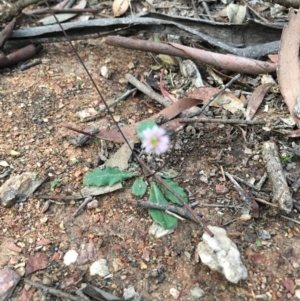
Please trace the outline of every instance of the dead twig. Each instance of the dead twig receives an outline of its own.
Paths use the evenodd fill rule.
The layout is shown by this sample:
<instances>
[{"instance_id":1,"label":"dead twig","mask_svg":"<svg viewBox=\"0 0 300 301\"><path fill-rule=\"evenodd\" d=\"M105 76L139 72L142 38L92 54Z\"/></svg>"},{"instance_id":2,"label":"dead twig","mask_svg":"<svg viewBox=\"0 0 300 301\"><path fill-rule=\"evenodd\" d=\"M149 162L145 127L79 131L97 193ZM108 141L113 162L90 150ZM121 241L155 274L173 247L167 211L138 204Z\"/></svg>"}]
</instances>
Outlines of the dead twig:
<instances>
[{"instance_id":1,"label":"dead twig","mask_svg":"<svg viewBox=\"0 0 300 301\"><path fill-rule=\"evenodd\" d=\"M198 115L202 114L204 111L209 105L211 103L222 93L236 81L240 76L240 74L238 74L232 78L229 82L209 99L202 107L199 111L192 113L187 116L187 118L191 118Z\"/></svg>"},{"instance_id":2,"label":"dead twig","mask_svg":"<svg viewBox=\"0 0 300 301\"><path fill-rule=\"evenodd\" d=\"M250 10L261 20L266 23L270 23L268 22L270 21L260 15L259 13L254 10L256 9L254 9L244 0L241 1L248 7L249 11ZM299 9L299 4L298 7Z\"/></svg>"},{"instance_id":3,"label":"dead twig","mask_svg":"<svg viewBox=\"0 0 300 301\"><path fill-rule=\"evenodd\" d=\"M196 219L190 213L185 207L181 207L173 205L167 205L157 204L140 200L138 200L137 205L142 207L144 208L161 209L159 210L169 211L177 214L192 221L196 223L198 223Z\"/></svg>"},{"instance_id":4,"label":"dead twig","mask_svg":"<svg viewBox=\"0 0 300 301\"><path fill-rule=\"evenodd\" d=\"M166 107L172 104L171 101L158 94L152 90L152 89L141 82L133 76L130 74L126 74L125 77L128 81L130 83L134 86L152 99L156 100L159 103L165 107Z\"/></svg>"},{"instance_id":5,"label":"dead twig","mask_svg":"<svg viewBox=\"0 0 300 301\"><path fill-rule=\"evenodd\" d=\"M191 2L194 12L194 17L197 19L199 19L199 16L197 8L194 0L191 0Z\"/></svg>"},{"instance_id":6,"label":"dead twig","mask_svg":"<svg viewBox=\"0 0 300 301\"><path fill-rule=\"evenodd\" d=\"M300 0L266 0L267 2L272 3L278 4L283 6L287 8L294 7L292 8L299 9L300 4L299 1Z\"/></svg>"},{"instance_id":7,"label":"dead twig","mask_svg":"<svg viewBox=\"0 0 300 301\"><path fill-rule=\"evenodd\" d=\"M237 176L233 175L232 176L233 178L242 183L255 190L256 191L260 191L262 186L265 182L267 178L267 174L266 171L258 183L255 185L252 184Z\"/></svg>"},{"instance_id":8,"label":"dead twig","mask_svg":"<svg viewBox=\"0 0 300 301\"><path fill-rule=\"evenodd\" d=\"M205 12L209 19L210 20L214 22L215 22L215 21L211 14L208 6L205 0L202 0L201 3L205 11Z\"/></svg>"},{"instance_id":9,"label":"dead twig","mask_svg":"<svg viewBox=\"0 0 300 301\"><path fill-rule=\"evenodd\" d=\"M265 164L268 176L272 183L273 197L272 203L278 203L280 208L287 213L290 213L293 207L293 201L288 187L279 156L276 144L272 141L268 141L263 144L262 156L263 154L263 160Z\"/></svg>"},{"instance_id":10,"label":"dead twig","mask_svg":"<svg viewBox=\"0 0 300 301\"><path fill-rule=\"evenodd\" d=\"M114 100L110 103L108 104L108 108L110 108L114 106L120 102L120 101L124 100L133 93L137 91L137 88L134 88L127 91L122 95ZM107 110L108 109L104 106L106 105L102 105L99 110L102 113L94 115L89 117L83 118L85 119L81 122L87 122L94 121L99 118L101 118L103 112Z\"/></svg>"},{"instance_id":11,"label":"dead twig","mask_svg":"<svg viewBox=\"0 0 300 301\"><path fill-rule=\"evenodd\" d=\"M207 123L211 123L230 124L249 125L265 125L267 122L263 120L248 120L230 119L223 119L205 118L200 118L196 119L188 118L180 118L179 121L181 123L195 123L200 122Z\"/></svg>"},{"instance_id":12,"label":"dead twig","mask_svg":"<svg viewBox=\"0 0 300 301\"><path fill-rule=\"evenodd\" d=\"M255 218L258 218L259 216L259 209L258 205L242 188L230 173L226 172L225 173L225 174L230 180L233 184L243 202L245 202L251 209Z\"/></svg>"},{"instance_id":13,"label":"dead twig","mask_svg":"<svg viewBox=\"0 0 300 301\"><path fill-rule=\"evenodd\" d=\"M46 8L44 9L40 9L32 11L28 13L25 14L28 15L40 15L58 13L91 13L95 14L102 11L104 9L83 8L85 9L73 8L60 9L50 8Z\"/></svg>"},{"instance_id":14,"label":"dead twig","mask_svg":"<svg viewBox=\"0 0 300 301\"><path fill-rule=\"evenodd\" d=\"M42 61L41 59L37 59L31 62L22 64L19 69L22 71L26 70L43 62Z\"/></svg>"},{"instance_id":15,"label":"dead twig","mask_svg":"<svg viewBox=\"0 0 300 301\"><path fill-rule=\"evenodd\" d=\"M79 297L76 297L70 294L54 288L46 286L37 282L32 281L26 278L25 277L24 282L38 289L40 289L47 293L49 293L56 296L60 298L63 298L69 300L76 301L80 301L83 299Z\"/></svg>"},{"instance_id":16,"label":"dead twig","mask_svg":"<svg viewBox=\"0 0 300 301\"><path fill-rule=\"evenodd\" d=\"M81 212L92 199L92 197L90 196L86 198L85 199L81 205L79 206L73 214L73 217L76 217L79 213L80 212Z\"/></svg>"},{"instance_id":17,"label":"dead twig","mask_svg":"<svg viewBox=\"0 0 300 301\"><path fill-rule=\"evenodd\" d=\"M279 216L287 220L291 221L295 223L300 224L300 221L286 216L282 215Z\"/></svg>"}]
</instances>

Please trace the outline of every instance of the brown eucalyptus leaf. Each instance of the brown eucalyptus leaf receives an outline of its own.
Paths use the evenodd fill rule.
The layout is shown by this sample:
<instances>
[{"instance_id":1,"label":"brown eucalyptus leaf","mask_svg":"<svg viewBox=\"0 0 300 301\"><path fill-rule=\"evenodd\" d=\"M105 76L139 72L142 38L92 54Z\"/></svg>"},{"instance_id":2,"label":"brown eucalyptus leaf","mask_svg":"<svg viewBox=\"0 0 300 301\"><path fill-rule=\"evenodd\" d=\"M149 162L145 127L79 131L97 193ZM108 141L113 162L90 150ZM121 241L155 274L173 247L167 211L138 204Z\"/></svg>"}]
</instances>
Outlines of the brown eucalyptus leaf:
<instances>
[{"instance_id":1,"label":"brown eucalyptus leaf","mask_svg":"<svg viewBox=\"0 0 300 301\"><path fill-rule=\"evenodd\" d=\"M228 111L232 112L230 113L235 113L239 110L243 112L245 111L244 107L243 106L243 101L242 101L237 97L231 93L229 92L222 92L210 105L210 106L217 107L221 107ZM203 100L203 104L204 104L213 96L218 92L221 90L219 88L209 87L200 87L200 88L193 90L188 96L192 98L201 99Z\"/></svg>"},{"instance_id":2,"label":"brown eucalyptus leaf","mask_svg":"<svg viewBox=\"0 0 300 301\"><path fill-rule=\"evenodd\" d=\"M273 86L273 83L267 83L261 85L254 90L249 100L246 112L246 120L251 120L254 116L263 100L265 95L268 91L271 86Z\"/></svg>"},{"instance_id":3,"label":"brown eucalyptus leaf","mask_svg":"<svg viewBox=\"0 0 300 301\"><path fill-rule=\"evenodd\" d=\"M129 7L130 1L131 0L114 0L112 8L113 13L114 17L118 17L124 14L125 14Z\"/></svg>"},{"instance_id":4,"label":"brown eucalyptus leaf","mask_svg":"<svg viewBox=\"0 0 300 301\"><path fill-rule=\"evenodd\" d=\"M62 13L60 14L55 14L56 18L52 15L45 17L39 20L38 23L42 23L44 25L49 25L57 23L57 19L60 23L63 22L64 22L78 15L75 13ZM86 7L87 3L87 1L85 0L80 0L78 4L72 8L77 9L83 9Z\"/></svg>"},{"instance_id":5,"label":"brown eucalyptus leaf","mask_svg":"<svg viewBox=\"0 0 300 301\"><path fill-rule=\"evenodd\" d=\"M298 55L299 57L300 34L300 13L296 14L292 8L289 13L289 25L284 28L281 39L281 43L279 51L278 60L278 71L277 69L280 90L285 102L292 117L295 121L299 129L300 127L300 120L296 116L293 111L296 104L296 100L300 93L300 73L299 62Z\"/></svg>"},{"instance_id":6,"label":"brown eucalyptus leaf","mask_svg":"<svg viewBox=\"0 0 300 301\"><path fill-rule=\"evenodd\" d=\"M180 113L198 104L204 103L202 99L184 98L172 104L155 115L145 120L154 120L161 115L168 120L172 119ZM118 129L113 129L111 130L100 130L98 134L95 136L101 139L118 143L124 143L124 139ZM137 138L136 129L139 123L134 124L122 127L121 128L124 135L128 140L132 140L133 142L138 143L139 139ZM168 122L162 125L162 127L171 130L175 130L183 125L178 122L180 121L175 119Z\"/></svg>"}]
</instances>

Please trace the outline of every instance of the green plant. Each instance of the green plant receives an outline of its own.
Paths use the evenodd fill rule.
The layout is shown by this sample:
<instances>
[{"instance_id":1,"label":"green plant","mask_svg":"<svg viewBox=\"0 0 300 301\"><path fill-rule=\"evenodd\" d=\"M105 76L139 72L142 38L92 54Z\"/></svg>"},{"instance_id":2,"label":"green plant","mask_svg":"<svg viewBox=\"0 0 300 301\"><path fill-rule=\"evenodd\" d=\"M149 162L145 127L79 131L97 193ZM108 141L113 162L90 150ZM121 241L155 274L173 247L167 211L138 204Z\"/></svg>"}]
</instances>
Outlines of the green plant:
<instances>
[{"instance_id":1,"label":"green plant","mask_svg":"<svg viewBox=\"0 0 300 301\"><path fill-rule=\"evenodd\" d=\"M293 155L289 155L291 156L286 156L282 157L281 161L283 162L281 163L286 163L290 162L293 157Z\"/></svg>"},{"instance_id":2,"label":"green plant","mask_svg":"<svg viewBox=\"0 0 300 301\"><path fill-rule=\"evenodd\" d=\"M256 244L257 247L262 247L262 244L260 240L257 240L255 244Z\"/></svg>"},{"instance_id":3,"label":"green plant","mask_svg":"<svg viewBox=\"0 0 300 301\"><path fill-rule=\"evenodd\" d=\"M127 171L123 171L117 168L112 168L108 166L102 169L96 168L91 172L87 173L83 181L83 185L104 186L111 186L115 184L131 178L136 177L131 189L132 193L137 197L141 197L145 195L148 189L148 186L145 180L145 176ZM165 173L160 173L161 179L160 185L152 181L150 185L149 196L148 202L163 205L168 205L170 202L174 204L182 206L182 200L187 203L188 197L184 189L175 182L170 180L170 178L174 178L177 174L172 170ZM137 134L142 143L142 145L147 152L160 154L166 151L169 146L169 139L163 129L158 128L154 122L142 122L137 129ZM167 214L164 210L150 208L149 213L154 221L166 229L172 229L177 225L178 219L172 215ZM173 194L170 190L174 192Z\"/></svg>"},{"instance_id":4,"label":"green plant","mask_svg":"<svg viewBox=\"0 0 300 301\"><path fill-rule=\"evenodd\" d=\"M55 188L60 186L61 184L61 179L59 178L54 179L51 183L51 188Z\"/></svg>"}]
</instances>

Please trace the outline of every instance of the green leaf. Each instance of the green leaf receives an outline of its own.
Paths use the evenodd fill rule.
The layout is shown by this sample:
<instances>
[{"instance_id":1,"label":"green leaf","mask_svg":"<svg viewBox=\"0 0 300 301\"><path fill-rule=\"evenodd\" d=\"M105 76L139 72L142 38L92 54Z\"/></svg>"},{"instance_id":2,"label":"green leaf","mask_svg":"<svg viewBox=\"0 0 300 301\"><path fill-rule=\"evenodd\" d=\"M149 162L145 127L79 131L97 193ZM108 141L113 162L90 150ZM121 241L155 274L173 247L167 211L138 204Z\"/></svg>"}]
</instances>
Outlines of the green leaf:
<instances>
[{"instance_id":1,"label":"green leaf","mask_svg":"<svg viewBox=\"0 0 300 301\"><path fill-rule=\"evenodd\" d=\"M142 141L143 137L143 133L147 128L151 129L158 126L156 124L154 121L143 121L145 122L141 122L137 128L137 134L138 138Z\"/></svg>"},{"instance_id":2,"label":"green leaf","mask_svg":"<svg viewBox=\"0 0 300 301\"><path fill-rule=\"evenodd\" d=\"M178 172L172 169L167 170L169 171L161 172L159 174L160 176L165 179L170 179L174 178L178 176Z\"/></svg>"},{"instance_id":3,"label":"green leaf","mask_svg":"<svg viewBox=\"0 0 300 301\"><path fill-rule=\"evenodd\" d=\"M61 183L61 179L59 178L54 179L51 183L51 188L59 187Z\"/></svg>"},{"instance_id":4,"label":"green leaf","mask_svg":"<svg viewBox=\"0 0 300 301\"><path fill-rule=\"evenodd\" d=\"M167 229L172 229L176 226L178 221L176 217L170 215L159 209L149 209L149 213L154 221L164 228ZM151 188L150 193L149 202L159 204L169 205L167 201L164 197L161 191L158 186L154 183L151 183Z\"/></svg>"},{"instance_id":5,"label":"green leaf","mask_svg":"<svg viewBox=\"0 0 300 301\"><path fill-rule=\"evenodd\" d=\"M177 183L170 180L164 179L166 180L163 180L171 189L182 197L185 202L188 202L188 196L182 187L180 187ZM163 186L160 186L161 189L166 198L172 202L172 203L177 204L182 206L182 202L175 196Z\"/></svg>"},{"instance_id":6,"label":"green leaf","mask_svg":"<svg viewBox=\"0 0 300 301\"><path fill-rule=\"evenodd\" d=\"M106 165L104 169L97 168L95 169L91 172L86 174L85 179L84 177L83 183L84 185L93 186L112 186L115 184L133 176L134 176L134 174L127 171L122 171L117 168L112 168Z\"/></svg>"},{"instance_id":7,"label":"green leaf","mask_svg":"<svg viewBox=\"0 0 300 301\"><path fill-rule=\"evenodd\" d=\"M147 189L147 186L143 179L144 178L137 178L134 182L131 189L132 189L132 193L136 196L142 196L146 193Z\"/></svg>"}]
</instances>

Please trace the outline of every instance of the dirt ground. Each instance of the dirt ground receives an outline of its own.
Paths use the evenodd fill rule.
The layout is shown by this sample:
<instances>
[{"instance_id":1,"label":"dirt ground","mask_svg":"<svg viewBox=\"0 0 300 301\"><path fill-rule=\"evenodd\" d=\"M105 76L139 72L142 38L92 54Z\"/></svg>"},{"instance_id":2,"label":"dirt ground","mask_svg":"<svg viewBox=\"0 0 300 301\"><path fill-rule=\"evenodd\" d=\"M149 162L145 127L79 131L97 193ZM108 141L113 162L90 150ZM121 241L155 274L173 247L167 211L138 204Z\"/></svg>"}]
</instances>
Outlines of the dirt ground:
<instances>
[{"instance_id":1,"label":"dirt ground","mask_svg":"<svg viewBox=\"0 0 300 301\"><path fill-rule=\"evenodd\" d=\"M26 202L7 208L0 207L0 268L9 265L23 276L28 258L37 252L46 253L47 267L30 275L30 279L70 293L75 293L82 283L90 283L121 298L125 289L131 286L142 296L140 300L175 300L170 293L171 287L180 292L179 301L198 300L191 295L191 289L198 287L205 291L200 300L300 300L300 248L299 239L300 225L284 219L267 205L259 204L259 218L242 221L239 206L243 204L231 183L222 173L226 171L247 180L259 181L265 171L261 153L262 144L271 138L288 145L292 143L284 136L263 131L262 126L249 127L246 142L239 127L230 125L206 124L194 135L187 131L180 134L182 144L172 155L169 166L180 173L176 180L196 197L202 206L194 210L203 214L206 224L223 227L239 249L243 262L248 270L248 278L235 285L230 283L220 274L209 270L196 256L196 249L203 233L203 228L187 220L181 221L172 234L156 239L148 233L152 221L146 210L136 206L136 199L131 195L129 182L121 190L97 197L100 205L96 208L83 210L75 219L72 214L82 201L62 200L51 203L47 211L43 210L46 201L38 198L39 194L71 195L81 189L83 176L97 166L101 146L93 141L83 147L74 146L73 140L77 135L62 126L71 125L84 130L94 125L104 128L111 126L112 122L108 115L90 124L81 123L77 113L88 108L96 108L102 103L84 71L67 43L45 45L40 57L43 63L21 73L17 68L6 69L0 73L0 159L9 163L9 167L1 167L0 174L9 169L13 175L28 171L38 171L49 178ZM96 40L75 43L78 51L107 101L119 96L126 90L125 73L144 75L153 63L152 58L146 53L109 47ZM144 119L160 109L154 101L140 93L122 102L114 108L114 116L124 124ZM105 258L112 277L105 279L88 274L91 261L81 265L76 263L69 266L63 264L63 255L72 248L78 252L87 245L93 246L94 259ZM21 280L16 289L11 300L66 300L30 287ZM283 165L291 180L298 178L299 160L295 156ZM275 108L282 107L282 100L279 98L269 104L270 111L261 114L267 119L273 119L273 112L282 116L288 115L285 108L278 112ZM112 74L108 80L100 76L100 67L107 65ZM271 187L268 180L262 188L271 202ZM60 187L51 188L51 182L61 178ZM110 156L119 146L108 143ZM271 235L270 240L261 235L263 229ZM228 208L206 205L232 205ZM300 199L297 191L292 197L296 200ZM12 151L20 152L19 156L12 156ZM72 163L72 158L79 159L76 164ZM299 213L293 212L292 217L297 217Z\"/></svg>"}]
</instances>

